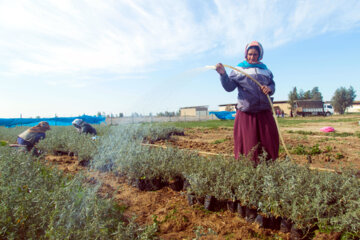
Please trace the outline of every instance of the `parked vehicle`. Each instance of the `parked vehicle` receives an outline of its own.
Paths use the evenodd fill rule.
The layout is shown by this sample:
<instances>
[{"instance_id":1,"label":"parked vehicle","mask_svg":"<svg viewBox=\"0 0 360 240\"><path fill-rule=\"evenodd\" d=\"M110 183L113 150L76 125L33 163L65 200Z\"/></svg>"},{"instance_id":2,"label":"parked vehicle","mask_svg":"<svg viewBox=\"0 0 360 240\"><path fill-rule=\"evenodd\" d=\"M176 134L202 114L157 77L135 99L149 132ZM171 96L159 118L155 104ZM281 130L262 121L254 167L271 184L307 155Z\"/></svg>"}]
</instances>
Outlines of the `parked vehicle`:
<instances>
[{"instance_id":1,"label":"parked vehicle","mask_svg":"<svg viewBox=\"0 0 360 240\"><path fill-rule=\"evenodd\" d=\"M317 100L298 100L294 102L295 116L328 116L334 113L332 106L330 105L332 104L324 104L324 102Z\"/></svg>"},{"instance_id":2,"label":"parked vehicle","mask_svg":"<svg viewBox=\"0 0 360 240\"><path fill-rule=\"evenodd\" d=\"M325 103L324 106L324 111L327 117L328 116L332 115L334 114L334 110L332 105L327 103Z\"/></svg>"}]
</instances>

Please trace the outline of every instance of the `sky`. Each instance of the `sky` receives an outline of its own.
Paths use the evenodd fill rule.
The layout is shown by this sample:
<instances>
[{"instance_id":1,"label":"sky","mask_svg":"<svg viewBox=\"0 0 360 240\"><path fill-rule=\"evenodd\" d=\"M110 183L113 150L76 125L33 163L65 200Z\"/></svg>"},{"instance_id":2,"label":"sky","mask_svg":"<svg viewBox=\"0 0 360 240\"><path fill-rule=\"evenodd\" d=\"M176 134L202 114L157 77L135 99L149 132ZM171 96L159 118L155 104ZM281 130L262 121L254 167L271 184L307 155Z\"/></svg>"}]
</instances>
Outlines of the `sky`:
<instances>
[{"instance_id":1,"label":"sky","mask_svg":"<svg viewBox=\"0 0 360 240\"><path fill-rule=\"evenodd\" d=\"M264 62L273 73L276 86L274 101L285 101L294 87L306 91L318 87L325 101L330 101L336 89L353 87L357 95L356 100L360 100L360 46L360 0L354 0L185 0L30 0L0 0L0 118L35 117L71 117L85 114L94 116L98 113L130 115L135 112L144 115L177 111L182 107L208 105L210 110L218 110L218 105L236 102L237 92L226 92L222 87L217 72L204 67L221 62L233 66L244 60L244 49L247 43L256 40L264 46Z\"/></svg>"}]
</instances>

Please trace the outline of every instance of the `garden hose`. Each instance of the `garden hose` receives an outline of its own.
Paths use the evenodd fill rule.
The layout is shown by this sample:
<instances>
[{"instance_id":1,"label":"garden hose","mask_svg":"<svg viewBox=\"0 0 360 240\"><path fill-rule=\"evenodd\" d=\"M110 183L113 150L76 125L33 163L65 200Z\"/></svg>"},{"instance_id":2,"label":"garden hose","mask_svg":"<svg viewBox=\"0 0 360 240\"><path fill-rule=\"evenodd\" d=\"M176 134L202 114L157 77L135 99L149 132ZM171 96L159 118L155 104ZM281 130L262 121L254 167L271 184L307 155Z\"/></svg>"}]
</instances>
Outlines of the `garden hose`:
<instances>
[{"instance_id":1,"label":"garden hose","mask_svg":"<svg viewBox=\"0 0 360 240\"><path fill-rule=\"evenodd\" d=\"M269 102L272 109L273 116L276 124L277 130L281 140L283 146L286 153L290 160L291 158L291 157L286 146L280 131L276 115L272 102L268 94L266 94L267 97ZM243 74L247 77L254 81L261 89L262 85L259 82L248 74L244 72L237 68L233 67L229 65L223 64L223 66L234 70L239 72ZM211 66L211 68L216 69L216 67Z\"/></svg>"}]
</instances>

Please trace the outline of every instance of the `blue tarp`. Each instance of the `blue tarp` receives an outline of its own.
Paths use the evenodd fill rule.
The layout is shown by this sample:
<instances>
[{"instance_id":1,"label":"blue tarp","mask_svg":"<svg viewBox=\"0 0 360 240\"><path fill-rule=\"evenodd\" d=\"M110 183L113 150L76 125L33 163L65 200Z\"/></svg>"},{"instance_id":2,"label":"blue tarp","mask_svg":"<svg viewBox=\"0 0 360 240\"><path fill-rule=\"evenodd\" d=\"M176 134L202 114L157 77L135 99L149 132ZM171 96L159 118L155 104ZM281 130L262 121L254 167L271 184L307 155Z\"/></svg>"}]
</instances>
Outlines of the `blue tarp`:
<instances>
[{"instance_id":1,"label":"blue tarp","mask_svg":"<svg viewBox=\"0 0 360 240\"><path fill-rule=\"evenodd\" d=\"M210 112L209 113L209 114L213 114L218 118L222 120L231 120L235 119L235 116L236 112L234 111L222 111L216 112L212 111Z\"/></svg>"},{"instance_id":2,"label":"blue tarp","mask_svg":"<svg viewBox=\"0 0 360 240\"><path fill-rule=\"evenodd\" d=\"M66 117L44 118L0 118L0 126L10 127L21 126L34 126L38 124L39 122L43 121L47 121L50 125L51 126L64 126L71 125L73 120L78 118L83 120L88 123L93 124L100 124L101 122L105 122L105 117L99 116L95 116L81 115L83 116L73 117Z\"/></svg>"}]
</instances>

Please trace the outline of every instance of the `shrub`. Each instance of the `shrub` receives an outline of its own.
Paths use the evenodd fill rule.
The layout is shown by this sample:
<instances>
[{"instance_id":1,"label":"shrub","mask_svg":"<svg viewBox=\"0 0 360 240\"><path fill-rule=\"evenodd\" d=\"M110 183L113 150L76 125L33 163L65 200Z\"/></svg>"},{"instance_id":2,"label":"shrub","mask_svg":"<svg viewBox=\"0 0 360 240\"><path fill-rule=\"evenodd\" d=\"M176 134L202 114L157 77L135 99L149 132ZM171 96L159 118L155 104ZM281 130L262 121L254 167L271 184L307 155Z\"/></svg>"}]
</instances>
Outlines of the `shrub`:
<instances>
[{"instance_id":1,"label":"shrub","mask_svg":"<svg viewBox=\"0 0 360 240\"><path fill-rule=\"evenodd\" d=\"M251 161L241 157L239 161L221 156L208 158L199 156L195 153L173 148L162 149L142 145L145 139L149 140L159 138L159 136L167 136L172 129L161 129L158 125L154 128L150 125L131 125L114 127L108 129L107 135L102 136L100 140L95 142L95 153L92 153L92 168L113 171L132 179L144 179L161 178L166 181L178 176L185 177L190 183L190 191L200 197L206 195L213 196L220 200L238 200L244 205L258 209L265 214L284 217L292 220L296 227L307 230L317 225L322 229L352 234L357 236L360 231L360 181L353 170L342 170L343 174L313 171L306 167L298 165L288 160L271 162L262 161L255 169ZM85 197L91 192L71 189L71 194L63 194L68 200L67 206L80 207L81 211L87 212L81 203L93 201ZM71 211L64 209L65 215L61 217L54 213L55 219L63 223L70 221L71 228L73 223L82 223L91 220L76 217ZM301 154L317 154L321 152L317 144L308 149L304 145L299 145L291 151ZM27 193L29 186L20 181L20 185L12 187L23 195L15 197L33 196ZM15 226L25 208L21 208L20 215L10 218L11 226ZM47 198L52 199L54 190L50 186L43 194L48 194ZM49 212L56 210L52 201L46 209L50 209ZM2 208L0 215L6 216L8 209ZM66 206L61 204L64 200L59 196L60 201L59 205L62 210ZM1 175L2 181L1 186L5 186L5 175ZM38 170L30 168L30 172L37 172ZM53 139L49 136L49 145ZM72 147L64 145L66 150ZM36 190L36 185L29 187ZM69 186L80 186L71 183ZM69 182L61 185L68 186ZM54 220L52 224L57 227ZM114 229L112 224L109 229ZM74 229L75 233L80 230ZM66 130L60 133L65 134ZM17 181L14 176L13 181ZM80 195L76 197L78 191ZM68 216L73 216L69 220Z\"/></svg>"},{"instance_id":2,"label":"shrub","mask_svg":"<svg viewBox=\"0 0 360 240\"><path fill-rule=\"evenodd\" d=\"M96 196L97 187L84 186L84 178L80 176L67 176L57 170L45 166L36 159L32 159L31 154L20 153L6 147L0 147L0 196L1 200L0 209L0 239L134 239L142 237L149 239L154 232L149 229L145 231L132 222L128 225L124 221L123 210L110 199L106 200Z\"/></svg>"}]
</instances>

